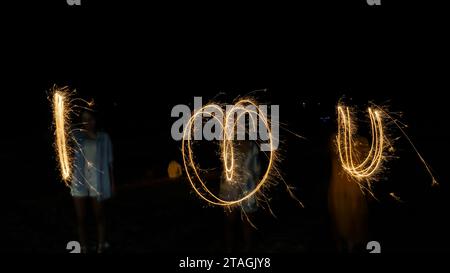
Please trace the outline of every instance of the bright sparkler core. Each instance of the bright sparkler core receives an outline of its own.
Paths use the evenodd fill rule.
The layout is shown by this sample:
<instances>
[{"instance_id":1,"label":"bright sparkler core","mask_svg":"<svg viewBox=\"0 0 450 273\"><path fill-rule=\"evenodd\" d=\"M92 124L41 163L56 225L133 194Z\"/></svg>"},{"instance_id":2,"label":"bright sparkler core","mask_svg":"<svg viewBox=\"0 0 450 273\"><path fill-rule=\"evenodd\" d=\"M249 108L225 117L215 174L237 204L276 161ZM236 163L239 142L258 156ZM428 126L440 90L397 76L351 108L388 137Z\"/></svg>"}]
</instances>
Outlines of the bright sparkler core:
<instances>
[{"instance_id":1,"label":"bright sparkler core","mask_svg":"<svg viewBox=\"0 0 450 273\"><path fill-rule=\"evenodd\" d=\"M338 106L338 132L336 138L338 153L343 168L346 172L357 180L360 181L365 179L368 180L379 171L384 158L383 154L385 147L385 135L383 125L383 118L380 111L368 107L368 110L371 126L372 143L369 151L363 160L358 160L358 155L354 148L355 144L353 138L356 132L355 124L351 117L349 107Z\"/></svg>"},{"instance_id":2,"label":"bright sparkler core","mask_svg":"<svg viewBox=\"0 0 450 273\"><path fill-rule=\"evenodd\" d=\"M68 122L68 112L70 108L68 102L65 88L61 89L56 89L53 95L53 104L55 132L56 143L56 148L58 156L61 173L63 180L67 185L71 177L72 170L71 163L71 153L70 147L68 141L68 130L67 126Z\"/></svg>"},{"instance_id":3,"label":"bright sparkler core","mask_svg":"<svg viewBox=\"0 0 450 273\"><path fill-rule=\"evenodd\" d=\"M241 99L232 108L227 110L224 116L222 108L214 104L208 104L193 113L187 124L183 133L182 146L183 163L187 174L188 179L192 187L199 197L211 204L222 206L229 206L238 205L258 193L268 183L274 163L276 157L275 152L270 124L266 115L262 112L248 109L244 106L253 105L257 109L256 103L249 99ZM193 130L193 125L196 118L206 116L216 119L222 128L223 135L223 139L220 146L224 172L228 183L232 183L236 179L235 168L240 167L235 165L235 152L234 131L241 116L249 113L249 117L252 119L256 116L261 120L268 133L268 143L271 148L268 157L268 165L264 174L255 187L255 188L243 196L235 200L226 200L212 193L199 173L199 169L194 159L194 154L190 136ZM223 121L212 115L212 112L221 113L220 116L225 117ZM256 127L256 120L252 120L252 124ZM237 118L234 120L235 113L238 113Z\"/></svg>"}]
</instances>

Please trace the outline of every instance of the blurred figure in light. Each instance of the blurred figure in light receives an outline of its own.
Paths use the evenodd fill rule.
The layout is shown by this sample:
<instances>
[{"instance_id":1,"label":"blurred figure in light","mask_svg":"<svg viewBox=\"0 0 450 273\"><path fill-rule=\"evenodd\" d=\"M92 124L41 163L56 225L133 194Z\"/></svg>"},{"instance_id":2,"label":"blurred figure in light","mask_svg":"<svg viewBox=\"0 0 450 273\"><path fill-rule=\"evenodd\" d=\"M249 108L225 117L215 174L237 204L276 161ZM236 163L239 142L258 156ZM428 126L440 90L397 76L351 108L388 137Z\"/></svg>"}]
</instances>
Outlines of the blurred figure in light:
<instances>
[{"instance_id":1,"label":"blurred figure in light","mask_svg":"<svg viewBox=\"0 0 450 273\"><path fill-rule=\"evenodd\" d=\"M84 111L81 116L83 127L84 127L76 137L78 147L75 152L74 169L73 180L71 190L71 195L73 196L75 208L77 216L79 240L82 248L82 252L87 252L86 216L86 203L91 200L94 213L96 219L98 244L96 250L99 253L104 252L109 245L106 240L106 221L104 201L110 198L115 189L113 171L113 164L112 145L108 133L97 131L97 126L96 119L93 113L89 111Z\"/></svg>"},{"instance_id":2,"label":"blurred figure in light","mask_svg":"<svg viewBox=\"0 0 450 273\"><path fill-rule=\"evenodd\" d=\"M329 193L329 209L331 217L333 231L337 246L338 252L354 252L364 246L367 241L367 215L368 211L366 198L357 182L346 173L341 164L339 157L336 153L335 142L335 137L331 141L332 149L332 169ZM355 150L362 155L366 155L369 149L368 140L359 136L355 142Z\"/></svg>"},{"instance_id":3,"label":"blurred figure in light","mask_svg":"<svg viewBox=\"0 0 450 273\"><path fill-rule=\"evenodd\" d=\"M175 179L179 178L182 174L182 168L180 164L177 161L173 160L169 163L168 167L167 172L168 170L168 177L171 179Z\"/></svg>"},{"instance_id":4,"label":"blurred figure in light","mask_svg":"<svg viewBox=\"0 0 450 273\"><path fill-rule=\"evenodd\" d=\"M253 141L244 140L246 141L237 141L235 148L235 170L232 181L228 181L225 174L222 177L220 187L220 197L226 200L235 200L241 198L249 193L255 188L260 176L261 168L259 160L259 146ZM243 242L241 251L247 252L251 249L252 241L252 234L253 228L248 218L257 210L257 205L256 198L253 196L242 202L241 206L236 206L225 212L225 248L228 253L236 251L239 246L239 242ZM237 236L236 227L242 234L243 240L239 240Z\"/></svg>"}]
</instances>

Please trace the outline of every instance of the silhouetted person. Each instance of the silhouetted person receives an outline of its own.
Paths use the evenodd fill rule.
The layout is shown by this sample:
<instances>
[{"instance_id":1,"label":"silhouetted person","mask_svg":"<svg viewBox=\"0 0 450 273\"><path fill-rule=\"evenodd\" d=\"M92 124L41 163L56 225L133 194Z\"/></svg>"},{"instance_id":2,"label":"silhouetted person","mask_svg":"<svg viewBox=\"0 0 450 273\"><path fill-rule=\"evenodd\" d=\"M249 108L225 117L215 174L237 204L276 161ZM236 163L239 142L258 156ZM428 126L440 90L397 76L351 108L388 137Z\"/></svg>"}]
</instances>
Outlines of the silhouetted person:
<instances>
[{"instance_id":1,"label":"silhouetted person","mask_svg":"<svg viewBox=\"0 0 450 273\"><path fill-rule=\"evenodd\" d=\"M361 247L366 242L367 236L367 215L368 211L366 198L357 182L346 173L342 166L336 151L335 137L331 140L332 153L332 169L329 192L329 209L331 217L333 231L337 246L339 252L354 252L357 247ZM369 148L367 139L358 137L354 143L354 150L362 156L366 156Z\"/></svg>"},{"instance_id":2,"label":"silhouetted person","mask_svg":"<svg viewBox=\"0 0 450 273\"><path fill-rule=\"evenodd\" d=\"M77 135L76 140L78 144L75 150L74 169L73 179L71 189L71 194L73 198L77 217L79 240L82 248L82 252L87 252L86 215L86 207L87 201L91 200L96 221L98 245L96 249L97 253L101 253L110 246L106 241L106 221L104 201L110 198L115 189L112 162L113 164L112 145L110 139L107 133L98 131L95 117L92 112L84 111L81 116L84 129Z\"/></svg>"},{"instance_id":3,"label":"silhouetted person","mask_svg":"<svg viewBox=\"0 0 450 273\"><path fill-rule=\"evenodd\" d=\"M226 200L236 200L241 198L246 195L254 189L259 179L261 169L259 159L259 146L253 141L238 141L234 152L235 158L233 179L229 182L224 174L222 178L220 188L220 196ZM253 227L247 218L251 218L251 216L257 209L257 205L255 195L242 202L241 207L237 206L225 211L225 228L224 232L226 252L230 253L236 250L240 241L235 234L236 228L242 230L243 240L243 244L242 251L247 252L251 249Z\"/></svg>"}]
</instances>

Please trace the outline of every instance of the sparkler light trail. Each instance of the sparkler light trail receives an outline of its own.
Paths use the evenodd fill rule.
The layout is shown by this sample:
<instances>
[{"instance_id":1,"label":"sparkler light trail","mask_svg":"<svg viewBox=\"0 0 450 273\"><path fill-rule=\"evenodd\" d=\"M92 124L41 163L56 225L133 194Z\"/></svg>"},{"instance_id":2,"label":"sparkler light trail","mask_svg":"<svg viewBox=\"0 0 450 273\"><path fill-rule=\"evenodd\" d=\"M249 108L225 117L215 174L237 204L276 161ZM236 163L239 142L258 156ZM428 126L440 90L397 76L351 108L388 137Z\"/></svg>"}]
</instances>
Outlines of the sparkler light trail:
<instances>
[{"instance_id":1,"label":"sparkler light trail","mask_svg":"<svg viewBox=\"0 0 450 273\"><path fill-rule=\"evenodd\" d=\"M61 174L63 180L67 186L71 178L72 170L72 151L70 147L69 140L69 126L70 128L69 117L70 109L71 109L68 89L67 87L59 88L55 86L53 88L53 109L55 132L55 147L57 152Z\"/></svg>"},{"instance_id":2,"label":"sparkler light trail","mask_svg":"<svg viewBox=\"0 0 450 273\"><path fill-rule=\"evenodd\" d=\"M76 108L86 109L89 110L93 105L94 101L88 102L79 98L72 98L72 96L75 91L71 91L68 86L62 87L58 87L54 85L51 90L51 101L53 113L53 121L55 141L54 145L55 147L58 163L62 180L63 180L67 187L72 183L81 183L81 181L73 181L73 171L78 167L73 165L75 151L78 151L84 158L84 155L79 144L72 133L75 131L84 131L79 128L72 128L71 117L73 114L77 114ZM91 162L87 162L89 168L97 170ZM74 101L80 101L87 106L76 105Z\"/></svg>"},{"instance_id":3,"label":"sparkler light trail","mask_svg":"<svg viewBox=\"0 0 450 273\"><path fill-rule=\"evenodd\" d=\"M227 207L238 206L250 198L255 197L257 201L264 199L264 188L270 185L273 177L281 177L276 167L276 162L278 161L277 152L274 146L274 136L271 130L271 123L265 113L259 110L255 101L251 99L247 98L238 100L235 104L224 113L221 106L214 104L209 104L202 107L194 112L187 122L183 132L181 149L182 153L184 167L189 181L196 194L202 199L210 204ZM238 166L237 159L240 155L236 148L236 142L234 138L235 129L240 129L238 122L244 116L249 115L249 126L253 126L252 130L256 130L257 119L268 133L268 137L267 141L269 146L267 153L263 153L267 156L267 166L263 174L252 190L233 200L227 200L213 193L209 188L206 181L201 177L201 171L195 160L191 136L195 131L194 123L197 118L207 117L215 120L220 127L221 131L220 148L220 155L226 180L226 183L235 184L240 180L237 168L241 168L244 166ZM301 204L293 195L288 186L287 187L289 194L293 197Z\"/></svg>"},{"instance_id":4,"label":"sparkler light trail","mask_svg":"<svg viewBox=\"0 0 450 273\"><path fill-rule=\"evenodd\" d=\"M368 111L370 119L372 140L369 152L363 160L358 160L359 156L354 147L354 136L356 132L356 126L351 117L349 107L338 106L338 130L336 140L339 157L343 168L346 172L359 181L372 177L379 169L383 160L383 152L385 148L385 138L382 115L380 111L368 108Z\"/></svg>"},{"instance_id":5,"label":"sparkler light trail","mask_svg":"<svg viewBox=\"0 0 450 273\"><path fill-rule=\"evenodd\" d=\"M263 122L269 133L269 145L272 145L272 136L269 124L266 116L258 111L252 111L245 108L245 105L250 104L257 106L253 101L247 99L238 101L225 116L221 107L214 104L209 104L194 112L190 119L188 120L187 125L183 133L182 144L182 149L183 161L187 176L195 192L204 200L211 204L223 206L230 206L238 204L256 194L267 182L272 169L275 151L272 148L269 152L269 162L266 170L262 178L252 191L236 200L224 200L210 191L205 182L200 176L198 167L194 160L194 155L190 135L193 130L193 125L196 118L206 115L216 120L222 128L223 137L221 142L221 156L223 161L224 169L228 182L232 183L235 173L235 164L234 130L237 125L237 121L239 117L233 122L235 113L239 112L240 115L247 114L256 114ZM213 112L219 112L221 117L225 117L224 121L220 119L216 116L211 114Z\"/></svg>"},{"instance_id":6,"label":"sparkler light trail","mask_svg":"<svg viewBox=\"0 0 450 273\"><path fill-rule=\"evenodd\" d=\"M362 160L359 151L357 151L354 139L357 130L356 123L352 117L352 112L349 107L341 105L337 105L338 119L337 117L338 129L336 140L337 152L343 169L348 174L355 179L362 188L366 188L370 191L370 183L374 180L376 175L383 169L383 164L387 157L387 153L392 152L394 149L388 135L386 134L388 123L394 124L400 131L412 147L424 166L426 170L432 179L432 185L438 184L432 172L430 167L426 162L400 124L400 122L390 115L386 110L379 106L371 103L371 107L367 108L370 120L371 136L371 144L370 149ZM368 188L361 184L365 181L368 185ZM400 200L396 195L394 199Z\"/></svg>"},{"instance_id":7,"label":"sparkler light trail","mask_svg":"<svg viewBox=\"0 0 450 273\"><path fill-rule=\"evenodd\" d=\"M373 105L387 117L391 120L394 125L399 129L402 134L406 139L411 146L428 173L432 180L432 186L434 186L439 185L431 169L431 168L425 160L421 153L420 154L418 150L411 139L400 124L402 123L393 117L382 108L376 105Z\"/></svg>"}]
</instances>

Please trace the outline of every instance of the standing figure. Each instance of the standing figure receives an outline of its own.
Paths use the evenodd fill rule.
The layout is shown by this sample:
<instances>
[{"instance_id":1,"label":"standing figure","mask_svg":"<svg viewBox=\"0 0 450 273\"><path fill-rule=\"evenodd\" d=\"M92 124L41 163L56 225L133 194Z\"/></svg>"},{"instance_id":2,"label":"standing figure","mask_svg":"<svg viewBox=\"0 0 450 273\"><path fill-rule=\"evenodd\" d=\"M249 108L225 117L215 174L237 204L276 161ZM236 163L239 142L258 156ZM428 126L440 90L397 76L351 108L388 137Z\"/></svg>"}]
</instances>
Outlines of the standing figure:
<instances>
[{"instance_id":1,"label":"standing figure","mask_svg":"<svg viewBox=\"0 0 450 273\"><path fill-rule=\"evenodd\" d=\"M91 201L96 220L98 244L96 249L97 253L102 253L109 245L106 240L106 228L105 201L110 198L115 189L113 171L113 163L112 146L110 138L107 133L98 131L95 117L92 112L86 111L81 114L82 123L84 128L80 132L76 138L77 144L77 148L75 152L73 180L71 186L71 194L73 197L77 218L79 241L81 246L82 252L87 253L86 214L86 206L88 201Z\"/></svg>"},{"instance_id":2,"label":"standing figure","mask_svg":"<svg viewBox=\"0 0 450 273\"><path fill-rule=\"evenodd\" d=\"M220 197L226 200L236 200L241 198L255 189L257 181L259 180L261 169L259 158L259 146L253 141L244 140L246 141L240 141L236 144L234 153L235 157L235 168L232 180L228 180L224 174L222 177L220 187ZM254 195L243 201L240 206L233 207L225 212L225 240L226 252L230 253L234 251L238 248L238 242L244 242L241 249L244 253L250 251L252 242L252 233L253 229L252 225L249 221L250 216L257 210L257 203ZM236 226L242 233L243 240L239 240L236 230Z\"/></svg>"},{"instance_id":3,"label":"standing figure","mask_svg":"<svg viewBox=\"0 0 450 273\"><path fill-rule=\"evenodd\" d=\"M331 217L333 231L337 246L338 252L354 252L357 248L362 246L367 240L367 216L368 212L366 196L363 192L356 180L346 173L342 166L338 155L334 152L332 152L332 170L328 197L329 203L329 210ZM369 147L367 139L358 136L354 144L356 152L362 155L367 154ZM333 138L331 150L335 152L335 138Z\"/></svg>"}]
</instances>

